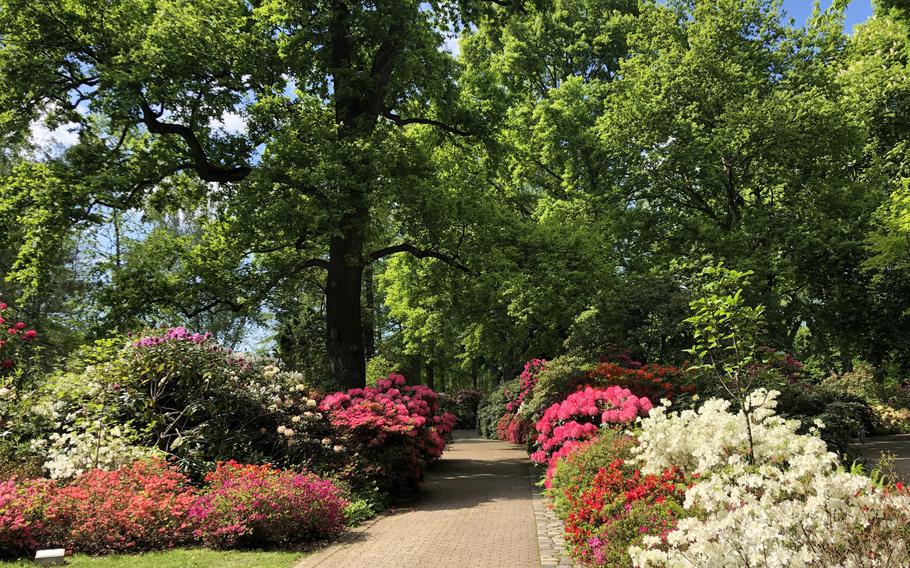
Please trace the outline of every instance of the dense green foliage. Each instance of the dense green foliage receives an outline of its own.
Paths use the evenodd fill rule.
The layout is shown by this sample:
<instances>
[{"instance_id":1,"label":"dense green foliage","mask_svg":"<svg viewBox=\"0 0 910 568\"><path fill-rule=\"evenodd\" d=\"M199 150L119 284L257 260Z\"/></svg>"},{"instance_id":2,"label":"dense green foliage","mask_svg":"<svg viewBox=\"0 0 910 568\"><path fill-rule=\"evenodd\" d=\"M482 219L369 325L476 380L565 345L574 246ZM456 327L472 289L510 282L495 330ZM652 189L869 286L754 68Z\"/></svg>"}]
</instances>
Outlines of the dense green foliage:
<instances>
[{"instance_id":1,"label":"dense green foliage","mask_svg":"<svg viewBox=\"0 0 910 568\"><path fill-rule=\"evenodd\" d=\"M705 254L752 279L741 301L765 308L755 344L795 355L815 377L849 374L859 360L869 363L879 384L902 382L910 365L910 210L906 107L910 98L910 19L902 2L877 2L876 16L847 33L840 3L797 24L772 0L547 0L542 2L340 3L302 7L290 2L118 0L99 9L92 0L56 0L49 6L5 0L0 3L0 222L0 293L38 328L46 366L93 338L148 325L184 325L212 331L221 344L270 351L314 386L358 386L366 381L366 361L444 391L491 386L518 375L525 360L567 355L593 361L617 349L645 362L679 363L693 340L688 310L693 293L693 267ZM66 144L53 148L30 132L69 132Z\"/></svg>"}]
</instances>

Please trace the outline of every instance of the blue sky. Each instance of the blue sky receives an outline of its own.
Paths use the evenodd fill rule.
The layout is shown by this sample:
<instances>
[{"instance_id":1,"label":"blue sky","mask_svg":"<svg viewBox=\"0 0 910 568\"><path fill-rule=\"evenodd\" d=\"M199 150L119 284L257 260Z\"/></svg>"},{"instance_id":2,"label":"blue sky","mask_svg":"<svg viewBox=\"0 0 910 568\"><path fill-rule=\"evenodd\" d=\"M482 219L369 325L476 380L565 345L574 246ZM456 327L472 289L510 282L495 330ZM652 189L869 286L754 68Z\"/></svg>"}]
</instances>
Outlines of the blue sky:
<instances>
[{"instance_id":1,"label":"blue sky","mask_svg":"<svg viewBox=\"0 0 910 568\"><path fill-rule=\"evenodd\" d=\"M848 32L857 24L862 22L869 18L872 14L872 0L852 0L847 10L846 17L846 28ZM783 5L788 14L801 24L805 23L813 11L814 0L784 0ZM832 0L822 0L821 4L824 9L831 5Z\"/></svg>"}]
</instances>

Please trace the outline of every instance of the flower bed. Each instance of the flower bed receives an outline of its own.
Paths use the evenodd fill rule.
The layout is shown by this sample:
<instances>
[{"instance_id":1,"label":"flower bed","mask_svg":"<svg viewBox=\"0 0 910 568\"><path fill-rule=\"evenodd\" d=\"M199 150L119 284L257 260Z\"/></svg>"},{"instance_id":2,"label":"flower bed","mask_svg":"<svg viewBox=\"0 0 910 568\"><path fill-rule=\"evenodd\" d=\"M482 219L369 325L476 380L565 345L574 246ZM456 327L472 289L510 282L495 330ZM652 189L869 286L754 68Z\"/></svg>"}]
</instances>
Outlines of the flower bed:
<instances>
[{"instance_id":1,"label":"flower bed","mask_svg":"<svg viewBox=\"0 0 910 568\"><path fill-rule=\"evenodd\" d=\"M0 484L0 557L15 557L32 554L38 548L62 547L72 552L96 554L158 550L196 542L215 547L256 546L305 542L332 536L343 530L346 501L337 485L313 475L280 470L267 466L240 465L235 462L223 464L207 476L207 485L200 491L191 486L188 479L163 461L140 461L114 471L90 470L66 485L46 479L10 480Z\"/></svg>"},{"instance_id":2,"label":"flower bed","mask_svg":"<svg viewBox=\"0 0 910 568\"><path fill-rule=\"evenodd\" d=\"M567 539L577 560L584 565L609 567L746 566L772 568L842 566L910 566L910 496L904 487L874 481L856 471L843 471L815 428L802 435L800 422L775 415L777 393L759 390L750 395L749 404L753 409L751 427L754 451L751 461L748 452L748 431L742 412L731 412L728 400L710 399L697 410L671 412L663 406L652 410L629 435L607 430L584 442L570 436L550 458L549 494L559 515L566 521ZM562 404L547 409L549 418L569 417L577 406L588 416L593 415L588 403L575 400L564 409ZM537 428L547 432L549 422Z\"/></svg>"},{"instance_id":3,"label":"flower bed","mask_svg":"<svg viewBox=\"0 0 910 568\"><path fill-rule=\"evenodd\" d=\"M206 546L217 548L284 545L311 541L335 536L344 529L344 512L347 502L333 483L313 475L278 470L266 465L245 465L232 462L222 463L206 477L207 486L188 513L195 526L193 534Z\"/></svg>"}]
</instances>

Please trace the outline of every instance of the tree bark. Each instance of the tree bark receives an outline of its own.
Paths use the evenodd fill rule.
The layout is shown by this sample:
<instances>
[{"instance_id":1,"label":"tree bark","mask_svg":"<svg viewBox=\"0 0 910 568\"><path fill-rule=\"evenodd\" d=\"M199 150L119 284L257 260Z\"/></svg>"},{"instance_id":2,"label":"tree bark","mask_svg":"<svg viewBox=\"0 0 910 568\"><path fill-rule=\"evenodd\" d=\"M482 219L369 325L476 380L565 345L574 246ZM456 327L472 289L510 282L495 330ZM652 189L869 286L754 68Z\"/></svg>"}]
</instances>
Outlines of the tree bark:
<instances>
[{"instance_id":1,"label":"tree bark","mask_svg":"<svg viewBox=\"0 0 910 568\"><path fill-rule=\"evenodd\" d=\"M426 386L431 389L435 390L434 379L434 371L435 371L433 363L428 361L426 365Z\"/></svg>"},{"instance_id":2,"label":"tree bark","mask_svg":"<svg viewBox=\"0 0 910 568\"><path fill-rule=\"evenodd\" d=\"M345 234L331 238L326 293L327 351L331 375L338 387L344 389L365 387L365 364L362 320L361 291L363 268L362 254L363 244L360 232L356 225L347 225Z\"/></svg>"}]
</instances>

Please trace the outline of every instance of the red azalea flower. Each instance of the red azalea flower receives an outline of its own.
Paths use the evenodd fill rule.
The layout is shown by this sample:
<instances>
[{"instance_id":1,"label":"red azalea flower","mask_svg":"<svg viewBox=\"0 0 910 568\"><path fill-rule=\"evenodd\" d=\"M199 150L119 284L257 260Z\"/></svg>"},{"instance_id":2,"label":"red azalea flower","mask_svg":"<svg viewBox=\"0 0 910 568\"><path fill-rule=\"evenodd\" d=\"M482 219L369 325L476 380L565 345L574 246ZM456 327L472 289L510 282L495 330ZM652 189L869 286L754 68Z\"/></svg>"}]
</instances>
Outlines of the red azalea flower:
<instances>
[{"instance_id":1,"label":"red azalea flower","mask_svg":"<svg viewBox=\"0 0 910 568\"><path fill-rule=\"evenodd\" d=\"M22 330L26 328L26 324L25 323L20 321L21 322L17 322L14 327L18 330Z\"/></svg>"}]
</instances>

